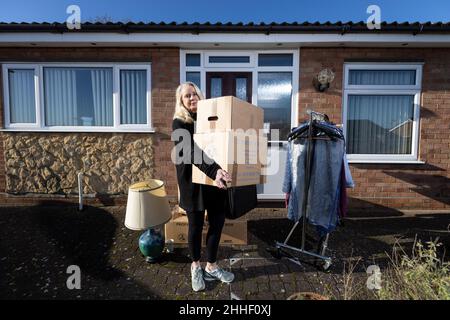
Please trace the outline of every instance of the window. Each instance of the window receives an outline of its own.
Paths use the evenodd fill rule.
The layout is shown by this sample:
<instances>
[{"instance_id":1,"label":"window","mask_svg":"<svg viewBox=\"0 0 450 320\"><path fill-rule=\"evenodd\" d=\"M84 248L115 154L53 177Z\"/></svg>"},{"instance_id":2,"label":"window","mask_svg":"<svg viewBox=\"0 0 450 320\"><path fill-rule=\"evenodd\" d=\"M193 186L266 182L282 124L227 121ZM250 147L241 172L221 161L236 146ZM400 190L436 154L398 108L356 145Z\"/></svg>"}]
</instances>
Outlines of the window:
<instances>
[{"instance_id":1,"label":"window","mask_svg":"<svg viewBox=\"0 0 450 320\"><path fill-rule=\"evenodd\" d=\"M250 61L250 57L248 56L209 56L209 63L249 63Z\"/></svg>"},{"instance_id":2,"label":"window","mask_svg":"<svg viewBox=\"0 0 450 320\"><path fill-rule=\"evenodd\" d=\"M192 82L198 86L200 89L201 85L201 77L200 72L186 72L186 81L188 81Z\"/></svg>"},{"instance_id":3,"label":"window","mask_svg":"<svg viewBox=\"0 0 450 320\"><path fill-rule=\"evenodd\" d=\"M279 136L277 140L285 140L290 131L291 123L292 86L292 72L258 72L258 105L264 109L264 123L270 123L270 129L279 129ZM274 140L269 131L269 140Z\"/></svg>"},{"instance_id":4,"label":"window","mask_svg":"<svg viewBox=\"0 0 450 320\"><path fill-rule=\"evenodd\" d=\"M209 51L211 52L206 52L202 55L204 60L203 67L212 68L246 68L255 66L256 56L253 52L239 51Z\"/></svg>"},{"instance_id":5,"label":"window","mask_svg":"<svg viewBox=\"0 0 450 320\"><path fill-rule=\"evenodd\" d=\"M120 70L120 114L121 124L146 124L146 90L147 86L146 79L146 70Z\"/></svg>"},{"instance_id":6,"label":"window","mask_svg":"<svg viewBox=\"0 0 450 320\"><path fill-rule=\"evenodd\" d=\"M200 66L200 54L186 54L186 66Z\"/></svg>"},{"instance_id":7,"label":"window","mask_svg":"<svg viewBox=\"0 0 450 320\"><path fill-rule=\"evenodd\" d=\"M259 54L258 57L258 66L293 66L293 54Z\"/></svg>"},{"instance_id":8,"label":"window","mask_svg":"<svg viewBox=\"0 0 450 320\"><path fill-rule=\"evenodd\" d=\"M218 77L214 77L212 78L211 79L211 98L221 97L222 95L222 78Z\"/></svg>"},{"instance_id":9,"label":"window","mask_svg":"<svg viewBox=\"0 0 450 320\"><path fill-rule=\"evenodd\" d=\"M7 83L9 90L7 97L9 98L9 108L10 124L16 124L24 123L31 124L36 124L36 107L35 84L35 69L22 69L10 68L7 73Z\"/></svg>"},{"instance_id":10,"label":"window","mask_svg":"<svg viewBox=\"0 0 450 320\"><path fill-rule=\"evenodd\" d=\"M150 102L150 67L146 65L130 65L104 64L92 65L80 63L76 64L4 65L4 78L8 79L5 88L5 120L6 128L36 129L66 131L151 131Z\"/></svg>"},{"instance_id":11,"label":"window","mask_svg":"<svg viewBox=\"0 0 450 320\"><path fill-rule=\"evenodd\" d=\"M346 149L350 162L402 162L417 161L419 109L422 67L420 64L354 64L350 63L345 65L344 88L344 129L346 137Z\"/></svg>"},{"instance_id":12,"label":"window","mask_svg":"<svg viewBox=\"0 0 450 320\"><path fill-rule=\"evenodd\" d=\"M76 68L44 67L43 71L44 81L44 98L43 102L45 118L45 126L113 126L113 89L112 84L113 80L111 68Z\"/></svg>"}]
</instances>

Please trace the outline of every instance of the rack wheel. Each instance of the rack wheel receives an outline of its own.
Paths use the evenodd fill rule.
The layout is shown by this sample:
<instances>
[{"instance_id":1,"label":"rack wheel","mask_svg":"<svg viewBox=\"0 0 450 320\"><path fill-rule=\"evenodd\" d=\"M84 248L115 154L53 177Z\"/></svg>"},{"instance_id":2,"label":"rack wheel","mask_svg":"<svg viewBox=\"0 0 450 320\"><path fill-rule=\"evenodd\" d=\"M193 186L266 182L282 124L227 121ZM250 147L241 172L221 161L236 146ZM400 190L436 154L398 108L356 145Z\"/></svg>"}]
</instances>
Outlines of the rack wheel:
<instances>
[{"instance_id":1,"label":"rack wheel","mask_svg":"<svg viewBox=\"0 0 450 320\"><path fill-rule=\"evenodd\" d=\"M273 257L277 259L281 259L282 257L281 249L278 247L272 247L270 248L266 248L266 249Z\"/></svg>"},{"instance_id":2,"label":"rack wheel","mask_svg":"<svg viewBox=\"0 0 450 320\"><path fill-rule=\"evenodd\" d=\"M324 271L328 271L332 264L331 260L325 260L325 261L322 266L322 270Z\"/></svg>"}]
</instances>

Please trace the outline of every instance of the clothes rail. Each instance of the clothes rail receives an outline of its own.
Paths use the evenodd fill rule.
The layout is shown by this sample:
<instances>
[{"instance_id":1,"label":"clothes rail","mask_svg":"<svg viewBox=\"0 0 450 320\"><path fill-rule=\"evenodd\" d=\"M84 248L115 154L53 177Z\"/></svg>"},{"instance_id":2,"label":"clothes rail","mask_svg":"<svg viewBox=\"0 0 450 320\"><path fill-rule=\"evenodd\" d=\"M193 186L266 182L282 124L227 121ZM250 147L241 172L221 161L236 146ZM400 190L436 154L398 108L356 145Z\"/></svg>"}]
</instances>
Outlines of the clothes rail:
<instances>
[{"instance_id":1,"label":"clothes rail","mask_svg":"<svg viewBox=\"0 0 450 320\"><path fill-rule=\"evenodd\" d=\"M305 249L306 237L306 229L308 221L307 204L308 206L308 194L311 176L311 172L313 149L313 141L317 139L325 139L320 137L313 137L313 131L312 129L313 121L318 120L327 121L328 117L324 114L310 110L306 110L309 115L309 122L308 133L306 138L308 141L306 158L305 181L304 179L305 186L302 207L302 228L301 249L287 244L288 242L300 222L300 220L296 222L283 242L276 242L275 247L277 251L276 255L280 258L282 253L283 253L282 248L288 249L323 260L322 269L326 271L330 268L332 261L331 257L325 255L328 244L329 237L329 233L326 234L320 244L320 253L311 252Z\"/></svg>"}]
</instances>

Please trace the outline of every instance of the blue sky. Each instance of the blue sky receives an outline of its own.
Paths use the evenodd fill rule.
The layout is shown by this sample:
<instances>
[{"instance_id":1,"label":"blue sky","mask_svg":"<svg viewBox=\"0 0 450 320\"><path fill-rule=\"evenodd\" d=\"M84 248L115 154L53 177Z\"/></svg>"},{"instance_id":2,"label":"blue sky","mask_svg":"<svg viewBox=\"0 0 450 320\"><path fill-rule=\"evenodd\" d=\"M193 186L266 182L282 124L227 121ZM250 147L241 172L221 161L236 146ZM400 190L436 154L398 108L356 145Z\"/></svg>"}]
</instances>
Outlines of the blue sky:
<instances>
[{"instance_id":1,"label":"blue sky","mask_svg":"<svg viewBox=\"0 0 450 320\"><path fill-rule=\"evenodd\" d=\"M275 22L332 21L366 21L370 14L366 13L367 6L374 4L381 8L381 20L389 22L395 21L402 22L450 21L450 0L444 0L338 0L226 0L220 1L206 0L72 0L0 0L0 21L5 22L55 22L65 22L68 16L66 9L70 4L80 5L82 22L105 16L114 21L175 22L256 22Z\"/></svg>"}]
</instances>

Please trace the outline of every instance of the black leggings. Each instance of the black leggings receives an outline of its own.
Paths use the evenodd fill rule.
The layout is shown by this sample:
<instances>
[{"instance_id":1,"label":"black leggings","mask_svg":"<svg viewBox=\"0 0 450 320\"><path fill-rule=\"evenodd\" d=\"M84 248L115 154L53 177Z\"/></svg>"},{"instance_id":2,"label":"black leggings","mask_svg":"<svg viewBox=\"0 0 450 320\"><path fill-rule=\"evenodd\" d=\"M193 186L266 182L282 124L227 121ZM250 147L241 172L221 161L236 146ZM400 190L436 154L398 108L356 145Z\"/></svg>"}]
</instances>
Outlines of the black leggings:
<instances>
[{"instance_id":1,"label":"black leggings","mask_svg":"<svg viewBox=\"0 0 450 320\"><path fill-rule=\"evenodd\" d=\"M225 214L224 209L219 208L207 208L207 217L209 226L206 238L207 261L210 263L215 263L217 259L217 254L221 235L225 219ZM188 221L189 221L188 240L190 253L193 261L199 261L201 256L202 235L205 213L204 211L187 211Z\"/></svg>"}]
</instances>

